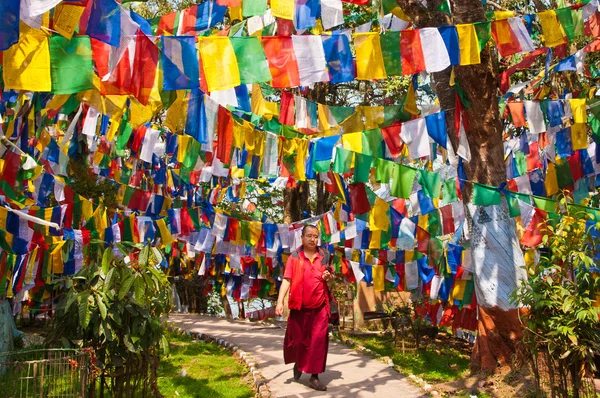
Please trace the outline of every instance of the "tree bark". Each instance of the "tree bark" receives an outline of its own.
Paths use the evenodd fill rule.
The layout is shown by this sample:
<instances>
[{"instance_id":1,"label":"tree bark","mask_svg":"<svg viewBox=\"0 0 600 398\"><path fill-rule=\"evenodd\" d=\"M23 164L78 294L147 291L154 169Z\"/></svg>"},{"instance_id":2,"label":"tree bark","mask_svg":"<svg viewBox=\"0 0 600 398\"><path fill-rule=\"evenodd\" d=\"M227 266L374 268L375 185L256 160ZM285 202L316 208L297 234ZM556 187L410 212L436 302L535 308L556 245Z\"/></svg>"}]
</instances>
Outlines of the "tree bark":
<instances>
[{"instance_id":1,"label":"tree bark","mask_svg":"<svg viewBox=\"0 0 600 398\"><path fill-rule=\"evenodd\" d=\"M302 213L305 211L310 215L310 210L308 200L310 195L310 191L308 181L303 181L301 182L296 182L296 187L292 188L285 188L284 193L284 213L283 222L288 224L299 221L303 219Z\"/></svg>"},{"instance_id":2,"label":"tree bark","mask_svg":"<svg viewBox=\"0 0 600 398\"><path fill-rule=\"evenodd\" d=\"M462 190L469 226L476 292L479 308L478 335L471 359L472 369L490 372L495 371L498 364L503 365L510 363L521 329L514 306L510 300L510 294L525 277L523 255L519 245L515 223L509 216L507 205L482 207L470 205L472 184L467 182ZM498 187L506 178L503 151L503 129L498 107L499 84L497 59L488 46L481 53L481 64L454 67L455 78L470 102L470 107L464 110L468 124L466 131L472 159L470 163L465 163L465 169L469 180ZM397 0L398 4L419 28L440 26L450 23L470 23L485 21L485 10L480 0L451 0L453 21L446 20L440 11L435 10L435 4L429 4L426 8L419 0ZM457 141L454 129L454 110L455 93L454 88L449 86L450 69L433 75L434 86L443 109L447 109L447 122L451 142L455 147Z\"/></svg>"}]
</instances>

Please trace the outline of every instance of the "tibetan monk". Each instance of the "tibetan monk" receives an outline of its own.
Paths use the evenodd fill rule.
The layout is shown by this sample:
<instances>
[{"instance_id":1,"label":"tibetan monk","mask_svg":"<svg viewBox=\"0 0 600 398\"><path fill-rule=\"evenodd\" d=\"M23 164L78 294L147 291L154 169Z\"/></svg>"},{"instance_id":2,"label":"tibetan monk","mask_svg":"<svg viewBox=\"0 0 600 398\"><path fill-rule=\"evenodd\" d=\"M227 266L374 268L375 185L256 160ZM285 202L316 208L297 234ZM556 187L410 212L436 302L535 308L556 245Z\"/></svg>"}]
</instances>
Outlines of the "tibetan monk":
<instances>
[{"instance_id":1,"label":"tibetan monk","mask_svg":"<svg viewBox=\"0 0 600 398\"><path fill-rule=\"evenodd\" d=\"M276 309L276 314L281 317L284 308L283 301L289 290L290 294L288 305L290 311L283 349L285 364L294 363L294 379L298 381L303 372L311 374L309 387L319 391L324 391L328 388L319 380L319 374L325 371L328 348L329 294L327 283L335 278L327 269L327 254L317 247L319 237L317 227L310 225L303 227L302 236L302 246L288 258L284 273L284 277L280 289Z\"/></svg>"}]
</instances>

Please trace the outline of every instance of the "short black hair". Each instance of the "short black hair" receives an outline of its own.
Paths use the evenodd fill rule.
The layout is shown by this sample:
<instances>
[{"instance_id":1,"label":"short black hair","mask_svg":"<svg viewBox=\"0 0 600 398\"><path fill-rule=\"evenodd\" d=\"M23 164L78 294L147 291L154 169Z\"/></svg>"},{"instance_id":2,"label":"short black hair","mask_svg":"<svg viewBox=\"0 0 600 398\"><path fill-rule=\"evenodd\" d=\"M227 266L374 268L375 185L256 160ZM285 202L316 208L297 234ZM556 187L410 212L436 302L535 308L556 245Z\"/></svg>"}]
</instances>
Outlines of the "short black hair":
<instances>
[{"instance_id":1,"label":"short black hair","mask_svg":"<svg viewBox=\"0 0 600 398\"><path fill-rule=\"evenodd\" d=\"M318 228L314 225L310 224L306 224L306 226L305 224L302 230L302 236L306 235L305 234L305 231L309 228L313 228L317 230L318 233Z\"/></svg>"}]
</instances>

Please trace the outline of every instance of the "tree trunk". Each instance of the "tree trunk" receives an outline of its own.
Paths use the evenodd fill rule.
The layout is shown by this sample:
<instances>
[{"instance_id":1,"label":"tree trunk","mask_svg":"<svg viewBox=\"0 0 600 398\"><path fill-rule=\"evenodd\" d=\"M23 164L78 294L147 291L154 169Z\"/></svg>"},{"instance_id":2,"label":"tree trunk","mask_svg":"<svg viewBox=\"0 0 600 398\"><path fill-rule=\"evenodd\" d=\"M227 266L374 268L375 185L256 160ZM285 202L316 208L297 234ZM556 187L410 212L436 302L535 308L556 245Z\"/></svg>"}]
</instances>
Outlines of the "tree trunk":
<instances>
[{"instance_id":1,"label":"tree trunk","mask_svg":"<svg viewBox=\"0 0 600 398\"><path fill-rule=\"evenodd\" d=\"M469 225L472 260L477 300L479 306L478 335L471 359L472 368L489 372L495 370L498 363L502 365L509 363L517 342L521 335L521 327L516 310L510 300L510 294L527 275L522 268L524 261L516 232L515 221L509 217L507 205L481 207L470 204L472 185L469 181L462 190ZM498 107L498 67L495 54L487 47L481 53L481 64L454 67L455 78L471 105L465 111L468 124L466 131L471 154L471 162L464 165L469 180L489 185L498 186L506 180L502 136L503 129ZM399 5L419 28L430 26L439 26L449 23L472 23L486 20L483 6L480 0L451 0L453 21L448 21L444 13L434 10L440 2L428 2L428 8L413 0L397 0ZM454 89L449 86L450 70L434 74L434 87L439 97L442 108L448 110L447 115L451 142L455 147L457 141L454 129Z\"/></svg>"},{"instance_id":2,"label":"tree trunk","mask_svg":"<svg viewBox=\"0 0 600 398\"><path fill-rule=\"evenodd\" d=\"M232 319L233 317L231 307L228 299L226 295L227 294L221 294L221 302L223 306L224 312L227 319Z\"/></svg>"},{"instance_id":3,"label":"tree trunk","mask_svg":"<svg viewBox=\"0 0 600 398\"><path fill-rule=\"evenodd\" d=\"M325 189L325 183L317 179L316 196L316 214L318 215L323 214L329 211L333 204L333 195Z\"/></svg>"},{"instance_id":4,"label":"tree trunk","mask_svg":"<svg viewBox=\"0 0 600 398\"><path fill-rule=\"evenodd\" d=\"M301 182L296 182L296 187L292 188L285 188L284 193L284 213L283 222L288 224L302 220L304 218L302 214L305 210L310 216L310 209L308 201L310 195L310 191L308 181L303 181Z\"/></svg>"}]
</instances>

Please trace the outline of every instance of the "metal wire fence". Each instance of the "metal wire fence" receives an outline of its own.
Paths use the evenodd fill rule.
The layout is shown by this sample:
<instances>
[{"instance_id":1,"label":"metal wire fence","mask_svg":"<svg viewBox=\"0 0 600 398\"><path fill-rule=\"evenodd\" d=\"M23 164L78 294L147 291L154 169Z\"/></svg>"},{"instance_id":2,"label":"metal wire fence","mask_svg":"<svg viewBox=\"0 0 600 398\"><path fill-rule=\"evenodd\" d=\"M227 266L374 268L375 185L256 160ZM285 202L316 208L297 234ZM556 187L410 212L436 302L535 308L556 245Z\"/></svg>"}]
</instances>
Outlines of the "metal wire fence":
<instances>
[{"instance_id":1,"label":"metal wire fence","mask_svg":"<svg viewBox=\"0 0 600 398\"><path fill-rule=\"evenodd\" d=\"M88 382L91 357L89 353L70 349L41 349L11 352L0 354L0 389L2 397L10 398L33 397L39 398L62 397L66 398L77 397L84 397Z\"/></svg>"}]
</instances>

